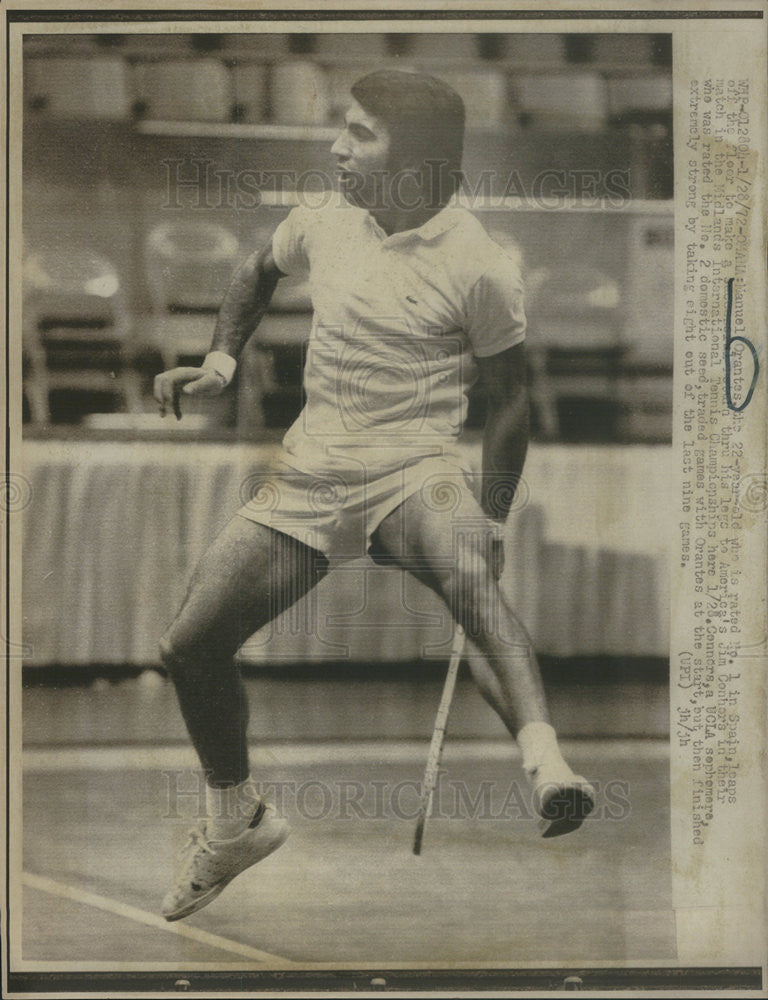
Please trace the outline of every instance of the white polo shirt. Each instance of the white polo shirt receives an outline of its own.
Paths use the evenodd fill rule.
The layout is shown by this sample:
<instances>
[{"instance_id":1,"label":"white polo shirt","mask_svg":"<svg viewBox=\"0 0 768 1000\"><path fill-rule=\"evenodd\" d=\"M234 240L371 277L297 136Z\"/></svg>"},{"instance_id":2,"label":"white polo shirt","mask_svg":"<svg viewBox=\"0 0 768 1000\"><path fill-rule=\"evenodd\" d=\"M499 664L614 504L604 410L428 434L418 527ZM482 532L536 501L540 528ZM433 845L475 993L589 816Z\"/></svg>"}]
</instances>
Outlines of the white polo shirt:
<instances>
[{"instance_id":1,"label":"white polo shirt","mask_svg":"<svg viewBox=\"0 0 768 1000\"><path fill-rule=\"evenodd\" d=\"M367 477L383 475L428 456L452 454L467 413L467 393L478 376L474 357L489 357L521 342L525 335L522 279L517 265L487 234L480 223L464 208L447 206L421 227L387 236L367 211L336 201L319 208L296 206L273 234L273 256L280 271L292 275L308 271L314 313L304 373L306 406L283 440L289 464L308 473L363 468Z\"/></svg>"}]
</instances>

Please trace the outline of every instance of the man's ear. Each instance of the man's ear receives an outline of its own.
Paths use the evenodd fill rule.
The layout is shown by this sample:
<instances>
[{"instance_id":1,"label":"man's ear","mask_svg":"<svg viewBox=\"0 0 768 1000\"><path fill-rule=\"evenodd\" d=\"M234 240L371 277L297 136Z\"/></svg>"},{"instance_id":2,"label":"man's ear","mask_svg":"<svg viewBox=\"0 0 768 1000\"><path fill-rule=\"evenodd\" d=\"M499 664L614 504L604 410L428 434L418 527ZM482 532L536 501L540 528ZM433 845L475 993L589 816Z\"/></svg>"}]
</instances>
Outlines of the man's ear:
<instances>
[{"instance_id":1,"label":"man's ear","mask_svg":"<svg viewBox=\"0 0 768 1000\"><path fill-rule=\"evenodd\" d=\"M389 162L389 169L397 173L409 173L418 174L424 166L423 159L418 156L415 152L409 153L398 149L397 151L390 149Z\"/></svg>"},{"instance_id":2,"label":"man's ear","mask_svg":"<svg viewBox=\"0 0 768 1000\"><path fill-rule=\"evenodd\" d=\"M425 163L415 156L405 156L402 162L401 170L418 175L422 170Z\"/></svg>"},{"instance_id":3,"label":"man's ear","mask_svg":"<svg viewBox=\"0 0 768 1000\"><path fill-rule=\"evenodd\" d=\"M398 174L402 177L407 177L407 186L409 190L416 188L423 189L428 184L429 178L428 169L424 162L416 157L404 157L401 161L397 169Z\"/></svg>"}]
</instances>

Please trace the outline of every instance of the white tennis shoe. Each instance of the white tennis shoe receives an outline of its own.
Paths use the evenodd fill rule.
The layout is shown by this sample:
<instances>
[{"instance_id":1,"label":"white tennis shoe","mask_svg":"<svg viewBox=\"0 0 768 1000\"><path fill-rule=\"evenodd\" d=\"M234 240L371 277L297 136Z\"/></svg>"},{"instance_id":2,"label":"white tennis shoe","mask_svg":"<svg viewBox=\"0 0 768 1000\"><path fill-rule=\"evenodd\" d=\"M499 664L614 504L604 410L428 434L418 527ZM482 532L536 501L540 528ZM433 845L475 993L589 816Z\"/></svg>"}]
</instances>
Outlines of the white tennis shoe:
<instances>
[{"instance_id":1,"label":"white tennis shoe","mask_svg":"<svg viewBox=\"0 0 768 1000\"><path fill-rule=\"evenodd\" d=\"M237 837L227 840L213 840L208 838L204 821L190 831L188 840L178 855L174 884L162 902L162 914L168 922L186 917L207 905L220 894L236 876L265 858L279 848L289 836L289 827L286 820L278 816L274 806L265 804L257 825L248 828Z\"/></svg>"},{"instance_id":2,"label":"white tennis shoe","mask_svg":"<svg viewBox=\"0 0 768 1000\"><path fill-rule=\"evenodd\" d=\"M550 765L543 764L529 774L533 789L533 802L535 810L540 816L539 827L543 838L550 838L563 835L578 829L586 818L594 809L596 802L596 791L583 776L574 774L568 766L558 762Z\"/></svg>"}]
</instances>

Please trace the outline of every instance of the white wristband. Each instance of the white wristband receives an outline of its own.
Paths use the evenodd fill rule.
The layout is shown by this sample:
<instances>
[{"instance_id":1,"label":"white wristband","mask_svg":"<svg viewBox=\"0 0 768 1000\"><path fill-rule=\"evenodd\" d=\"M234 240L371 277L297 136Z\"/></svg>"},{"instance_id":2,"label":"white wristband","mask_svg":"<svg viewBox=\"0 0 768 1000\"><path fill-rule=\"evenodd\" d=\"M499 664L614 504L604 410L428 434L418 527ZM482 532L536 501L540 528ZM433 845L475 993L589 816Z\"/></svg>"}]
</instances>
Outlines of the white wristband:
<instances>
[{"instance_id":1,"label":"white wristband","mask_svg":"<svg viewBox=\"0 0 768 1000\"><path fill-rule=\"evenodd\" d=\"M229 385L231 382L237 367L237 361L226 353L219 351L212 351L206 355L201 366L212 368L225 380L225 385Z\"/></svg>"}]
</instances>

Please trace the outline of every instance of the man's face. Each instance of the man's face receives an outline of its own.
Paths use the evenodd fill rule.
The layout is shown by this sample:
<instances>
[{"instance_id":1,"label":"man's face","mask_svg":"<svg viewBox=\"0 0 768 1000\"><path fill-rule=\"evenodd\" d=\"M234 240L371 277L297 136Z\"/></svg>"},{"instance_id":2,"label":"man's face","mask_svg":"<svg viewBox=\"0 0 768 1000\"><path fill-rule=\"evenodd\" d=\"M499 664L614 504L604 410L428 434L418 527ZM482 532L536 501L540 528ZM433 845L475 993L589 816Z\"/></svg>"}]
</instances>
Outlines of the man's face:
<instances>
[{"instance_id":1,"label":"man's face","mask_svg":"<svg viewBox=\"0 0 768 1000\"><path fill-rule=\"evenodd\" d=\"M354 100L345 117L345 124L330 151L337 158L337 173L341 191L351 204L368 209L386 207L387 176L391 168L390 159L391 141L389 131L380 120L367 112Z\"/></svg>"}]
</instances>

